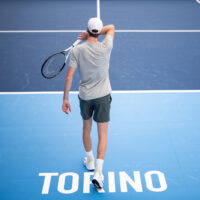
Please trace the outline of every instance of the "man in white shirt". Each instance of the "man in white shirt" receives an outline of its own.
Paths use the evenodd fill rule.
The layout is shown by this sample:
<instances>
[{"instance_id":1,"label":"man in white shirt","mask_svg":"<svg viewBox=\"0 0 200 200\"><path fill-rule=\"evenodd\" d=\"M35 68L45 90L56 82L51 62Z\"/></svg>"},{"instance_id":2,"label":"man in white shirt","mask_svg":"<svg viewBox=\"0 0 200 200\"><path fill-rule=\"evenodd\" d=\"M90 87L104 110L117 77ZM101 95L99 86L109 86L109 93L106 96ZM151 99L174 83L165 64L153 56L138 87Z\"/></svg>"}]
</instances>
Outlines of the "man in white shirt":
<instances>
[{"instance_id":1,"label":"man in white shirt","mask_svg":"<svg viewBox=\"0 0 200 200\"><path fill-rule=\"evenodd\" d=\"M73 48L71 53L68 71L66 77L64 91L63 102L62 109L67 115L71 109L70 103L68 97L71 86L72 81L74 72L78 68L80 79L79 95L81 115L83 119L83 141L84 147L86 151L86 157L84 161L85 166L89 170L95 170L94 176L92 180L93 184L98 188L103 188L103 180L102 171L104 159L107 147L107 135L108 125L110 118L110 105L112 100L111 95L111 91L112 91L109 78L109 64L111 52L112 51L115 29L114 25L108 25L103 27L103 24L101 20L97 18L91 18L88 23L87 31L79 35L78 39L87 41ZM92 126L92 118L97 122L98 132L98 145L97 152L96 169L94 163L94 158L92 150L92 143L90 135L91 130ZM106 35L102 42L98 42L98 36L104 34Z\"/></svg>"}]
</instances>

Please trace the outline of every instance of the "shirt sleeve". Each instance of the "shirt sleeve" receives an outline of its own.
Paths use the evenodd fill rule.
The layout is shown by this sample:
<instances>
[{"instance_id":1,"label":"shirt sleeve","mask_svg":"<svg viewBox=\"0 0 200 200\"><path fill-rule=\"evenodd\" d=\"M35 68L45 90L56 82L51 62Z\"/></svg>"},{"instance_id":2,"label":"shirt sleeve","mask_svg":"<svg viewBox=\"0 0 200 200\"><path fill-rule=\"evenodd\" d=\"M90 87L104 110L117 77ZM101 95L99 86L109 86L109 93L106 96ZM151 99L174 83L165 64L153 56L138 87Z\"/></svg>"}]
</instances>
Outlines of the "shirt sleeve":
<instances>
[{"instance_id":1,"label":"shirt sleeve","mask_svg":"<svg viewBox=\"0 0 200 200\"><path fill-rule=\"evenodd\" d=\"M73 48L70 55L69 66L70 66L74 68L77 68L78 62L77 61L77 57Z\"/></svg>"},{"instance_id":2,"label":"shirt sleeve","mask_svg":"<svg viewBox=\"0 0 200 200\"><path fill-rule=\"evenodd\" d=\"M105 35L107 36L103 39L102 43L106 46L104 47L111 49L113 48L113 37L112 36L108 34L109 35Z\"/></svg>"}]
</instances>

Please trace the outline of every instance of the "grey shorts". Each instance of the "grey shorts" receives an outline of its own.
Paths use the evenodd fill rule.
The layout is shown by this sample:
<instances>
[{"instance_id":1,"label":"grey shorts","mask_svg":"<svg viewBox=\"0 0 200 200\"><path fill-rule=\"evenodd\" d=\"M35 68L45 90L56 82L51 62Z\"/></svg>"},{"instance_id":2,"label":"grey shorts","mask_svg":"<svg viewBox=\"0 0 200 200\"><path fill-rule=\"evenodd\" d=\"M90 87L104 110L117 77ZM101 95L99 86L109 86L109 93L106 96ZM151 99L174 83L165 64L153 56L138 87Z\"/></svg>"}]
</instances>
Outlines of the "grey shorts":
<instances>
[{"instance_id":1,"label":"grey shorts","mask_svg":"<svg viewBox=\"0 0 200 200\"><path fill-rule=\"evenodd\" d=\"M103 97L95 99L89 100L82 100L79 96L80 106L81 115L84 120L88 120L89 119L93 116L93 118L96 122L100 122L101 123L110 121L110 107L112 99L110 94Z\"/></svg>"}]
</instances>

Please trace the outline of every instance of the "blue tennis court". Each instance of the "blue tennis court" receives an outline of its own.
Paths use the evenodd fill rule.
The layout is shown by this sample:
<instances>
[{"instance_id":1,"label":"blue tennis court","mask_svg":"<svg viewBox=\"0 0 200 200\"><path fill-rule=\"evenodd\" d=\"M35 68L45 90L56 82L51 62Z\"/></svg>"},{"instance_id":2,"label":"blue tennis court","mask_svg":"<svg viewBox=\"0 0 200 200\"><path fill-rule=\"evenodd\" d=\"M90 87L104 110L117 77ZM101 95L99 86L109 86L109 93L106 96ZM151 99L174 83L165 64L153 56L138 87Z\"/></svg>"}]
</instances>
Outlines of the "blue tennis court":
<instances>
[{"instance_id":1,"label":"blue tennis court","mask_svg":"<svg viewBox=\"0 0 200 200\"><path fill-rule=\"evenodd\" d=\"M29 1L3 0L0 3L0 51L1 63L0 70L1 74L0 83L0 181L0 199L5 200L22 199L102 199L116 200L139 199L143 200L152 199L185 199L198 200L200 196L200 146L200 80L199 76L200 70L200 3L196 0L168 0L164 1L152 0L101 0L101 17L104 24L114 23L116 27L116 35L110 65L110 78L113 91L112 95L111 118L108 135L108 145L103 172L105 180L103 190L97 191L91 183L92 173L86 170L82 163L85 154L82 142L82 121L79 108L78 93L79 77L76 71L70 96L72 111L68 117L61 110L65 74L67 69L54 79L48 81L42 77L40 72L41 64L49 54L64 49L76 40L77 35L86 28L87 22L90 17L96 16L96 1L91 0L77 1L67 0ZM97 145L97 130L94 122L92 132L94 152Z\"/></svg>"}]
</instances>

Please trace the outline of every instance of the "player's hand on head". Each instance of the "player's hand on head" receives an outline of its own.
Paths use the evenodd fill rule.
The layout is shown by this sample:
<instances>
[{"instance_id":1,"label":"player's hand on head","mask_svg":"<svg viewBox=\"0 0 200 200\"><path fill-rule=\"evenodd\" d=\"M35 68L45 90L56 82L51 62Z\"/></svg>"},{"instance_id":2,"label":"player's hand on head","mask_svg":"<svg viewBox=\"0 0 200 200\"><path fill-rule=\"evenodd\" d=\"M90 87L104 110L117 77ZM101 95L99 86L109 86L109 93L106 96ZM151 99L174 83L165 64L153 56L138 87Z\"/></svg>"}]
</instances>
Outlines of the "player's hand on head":
<instances>
[{"instance_id":1,"label":"player's hand on head","mask_svg":"<svg viewBox=\"0 0 200 200\"><path fill-rule=\"evenodd\" d=\"M78 37L79 40L84 40L88 39L89 34L87 33L89 32L82 32Z\"/></svg>"},{"instance_id":2,"label":"player's hand on head","mask_svg":"<svg viewBox=\"0 0 200 200\"><path fill-rule=\"evenodd\" d=\"M71 113L71 106L69 101L67 100L63 100L62 108L63 112L66 112L64 113L69 114L69 110Z\"/></svg>"}]
</instances>

